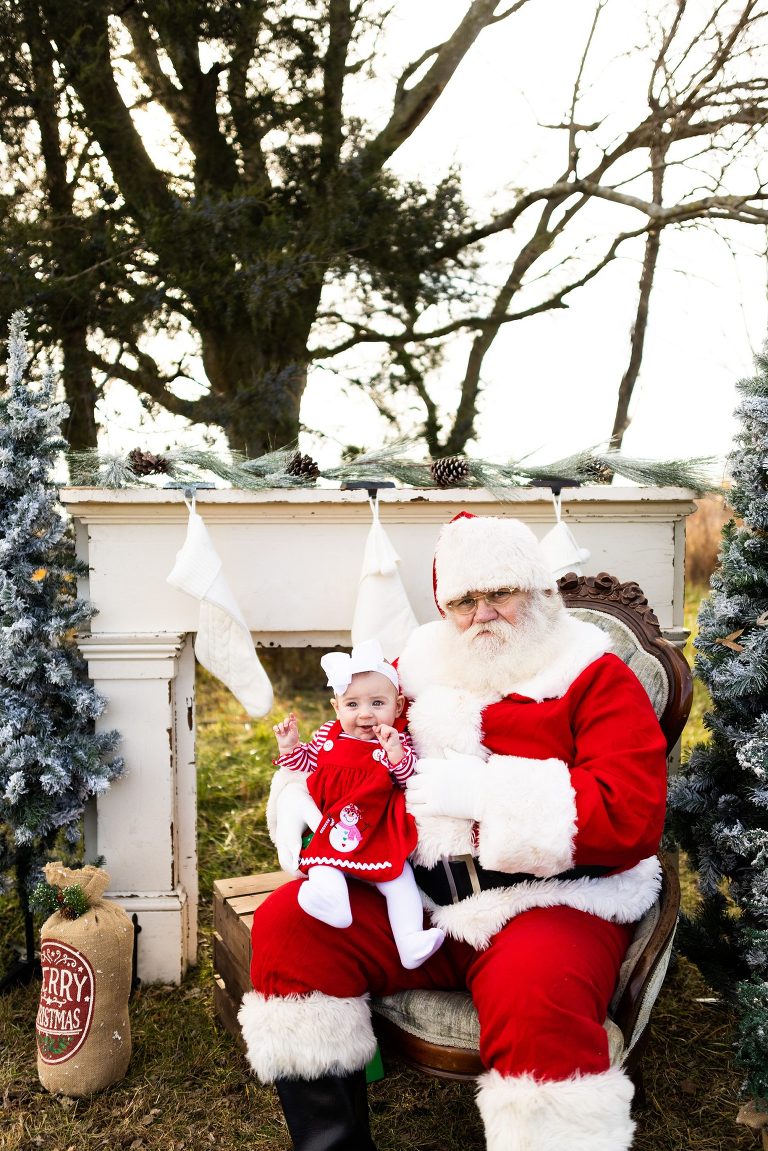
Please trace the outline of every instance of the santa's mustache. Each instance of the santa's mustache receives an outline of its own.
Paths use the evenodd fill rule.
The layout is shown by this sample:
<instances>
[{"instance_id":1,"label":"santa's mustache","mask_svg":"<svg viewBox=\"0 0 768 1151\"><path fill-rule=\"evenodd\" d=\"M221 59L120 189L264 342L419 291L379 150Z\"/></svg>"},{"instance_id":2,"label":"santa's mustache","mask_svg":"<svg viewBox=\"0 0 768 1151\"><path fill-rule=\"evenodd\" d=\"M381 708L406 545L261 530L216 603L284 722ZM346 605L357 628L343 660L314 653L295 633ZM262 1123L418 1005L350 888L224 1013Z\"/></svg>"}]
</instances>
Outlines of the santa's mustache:
<instances>
[{"instance_id":1,"label":"santa's mustache","mask_svg":"<svg viewBox=\"0 0 768 1151\"><path fill-rule=\"evenodd\" d=\"M495 619L480 623L473 623L463 632L463 636L468 643L480 635L489 635L501 641L513 641L519 625L500 619Z\"/></svg>"}]
</instances>

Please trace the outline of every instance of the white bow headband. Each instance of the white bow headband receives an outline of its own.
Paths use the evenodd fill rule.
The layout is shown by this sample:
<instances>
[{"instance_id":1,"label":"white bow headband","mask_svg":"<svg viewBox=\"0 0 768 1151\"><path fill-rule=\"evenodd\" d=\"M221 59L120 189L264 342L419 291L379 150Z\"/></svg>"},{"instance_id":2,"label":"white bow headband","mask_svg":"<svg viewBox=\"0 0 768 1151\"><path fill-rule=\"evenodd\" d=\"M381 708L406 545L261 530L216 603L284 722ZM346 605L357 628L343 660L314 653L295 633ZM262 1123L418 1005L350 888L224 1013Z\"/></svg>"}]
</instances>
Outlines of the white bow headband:
<instances>
[{"instance_id":1,"label":"white bow headband","mask_svg":"<svg viewBox=\"0 0 768 1151\"><path fill-rule=\"evenodd\" d=\"M328 685L337 695L342 694L349 687L353 674L373 671L385 675L399 692L399 683L396 669L384 659L383 651L379 640L373 639L360 643L353 647L351 655L341 652L332 652L321 657L320 663L328 678Z\"/></svg>"}]
</instances>

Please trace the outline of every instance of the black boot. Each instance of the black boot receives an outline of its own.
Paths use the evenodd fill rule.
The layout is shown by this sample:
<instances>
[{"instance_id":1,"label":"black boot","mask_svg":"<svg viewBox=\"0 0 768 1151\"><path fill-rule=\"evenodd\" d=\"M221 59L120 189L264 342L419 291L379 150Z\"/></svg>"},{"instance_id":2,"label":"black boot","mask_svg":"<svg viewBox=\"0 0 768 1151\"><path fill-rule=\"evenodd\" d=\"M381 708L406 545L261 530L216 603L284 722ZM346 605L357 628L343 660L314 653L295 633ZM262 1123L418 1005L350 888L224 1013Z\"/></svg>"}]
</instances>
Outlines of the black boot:
<instances>
[{"instance_id":1,"label":"black boot","mask_svg":"<svg viewBox=\"0 0 768 1151\"><path fill-rule=\"evenodd\" d=\"M342 1076L326 1076L315 1080L281 1079L275 1083L293 1143L295 1151L377 1151L370 1135L365 1069Z\"/></svg>"}]
</instances>

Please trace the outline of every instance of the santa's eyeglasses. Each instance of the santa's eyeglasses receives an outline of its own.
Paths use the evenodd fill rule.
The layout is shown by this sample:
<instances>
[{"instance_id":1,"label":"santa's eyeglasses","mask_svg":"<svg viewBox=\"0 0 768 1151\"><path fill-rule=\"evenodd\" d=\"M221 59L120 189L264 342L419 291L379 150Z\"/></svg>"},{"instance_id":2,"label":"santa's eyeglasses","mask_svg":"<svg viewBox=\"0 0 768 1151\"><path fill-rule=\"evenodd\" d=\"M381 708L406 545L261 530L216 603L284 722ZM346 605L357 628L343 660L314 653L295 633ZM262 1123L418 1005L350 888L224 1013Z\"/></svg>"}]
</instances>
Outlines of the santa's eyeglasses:
<instances>
[{"instance_id":1,"label":"santa's eyeglasses","mask_svg":"<svg viewBox=\"0 0 768 1151\"><path fill-rule=\"evenodd\" d=\"M515 596L519 594L519 589L507 587L502 587L489 592L468 594L456 600L449 602L445 605L447 609L456 614L467 615L474 613L482 600L490 607L495 609L506 604Z\"/></svg>"}]
</instances>

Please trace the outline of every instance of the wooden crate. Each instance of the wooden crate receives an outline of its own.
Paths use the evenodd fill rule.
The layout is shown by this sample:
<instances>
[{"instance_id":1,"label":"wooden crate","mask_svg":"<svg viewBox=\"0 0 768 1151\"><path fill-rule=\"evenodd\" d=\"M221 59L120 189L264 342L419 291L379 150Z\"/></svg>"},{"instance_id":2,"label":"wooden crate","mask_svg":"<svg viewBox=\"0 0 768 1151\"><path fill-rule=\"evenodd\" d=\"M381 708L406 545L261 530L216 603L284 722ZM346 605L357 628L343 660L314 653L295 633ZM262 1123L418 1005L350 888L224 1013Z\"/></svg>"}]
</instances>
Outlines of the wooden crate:
<instances>
[{"instance_id":1,"label":"wooden crate","mask_svg":"<svg viewBox=\"0 0 768 1151\"><path fill-rule=\"evenodd\" d=\"M215 1011L222 1025L241 1043L237 1014L243 994L251 989L249 973L251 950L251 927L255 910L275 889L292 878L287 872L273 872L218 880L214 882L214 929L213 940L214 998Z\"/></svg>"}]
</instances>

